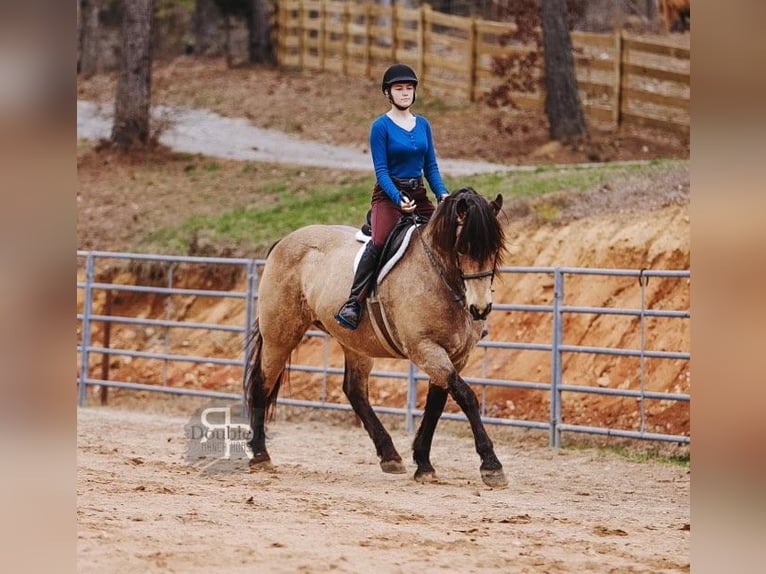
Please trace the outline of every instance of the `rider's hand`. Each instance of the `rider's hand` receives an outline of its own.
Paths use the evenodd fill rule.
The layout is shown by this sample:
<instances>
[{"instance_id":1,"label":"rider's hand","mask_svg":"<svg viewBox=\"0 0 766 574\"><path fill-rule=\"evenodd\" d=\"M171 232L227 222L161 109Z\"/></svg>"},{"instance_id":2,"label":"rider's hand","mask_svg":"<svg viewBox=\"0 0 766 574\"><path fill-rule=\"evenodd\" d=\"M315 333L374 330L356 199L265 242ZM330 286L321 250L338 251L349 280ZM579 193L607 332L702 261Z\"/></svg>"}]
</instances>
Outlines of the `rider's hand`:
<instances>
[{"instance_id":1,"label":"rider's hand","mask_svg":"<svg viewBox=\"0 0 766 574\"><path fill-rule=\"evenodd\" d=\"M404 197L403 196L400 202L400 207L401 211L408 214L414 212L416 207L416 204L414 200Z\"/></svg>"}]
</instances>

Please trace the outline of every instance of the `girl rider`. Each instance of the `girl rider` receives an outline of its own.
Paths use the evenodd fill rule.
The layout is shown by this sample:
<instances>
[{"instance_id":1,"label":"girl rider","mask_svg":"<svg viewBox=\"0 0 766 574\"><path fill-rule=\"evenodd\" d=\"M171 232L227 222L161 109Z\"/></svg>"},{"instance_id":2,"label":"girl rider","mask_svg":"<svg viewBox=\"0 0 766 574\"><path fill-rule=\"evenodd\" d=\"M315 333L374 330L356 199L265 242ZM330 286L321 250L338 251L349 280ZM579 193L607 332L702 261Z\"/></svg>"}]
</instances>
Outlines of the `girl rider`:
<instances>
[{"instance_id":1,"label":"girl rider","mask_svg":"<svg viewBox=\"0 0 766 574\"><path fill-rule=\"evenodd\" d=\"M336 313L335 318L342 326L352 330L357 328L362 315L362 306L376 270L381 252L390 232L403 214L415 213L428 220L436 208L427 195L423 180L424 176L438 201L442 200L449 193L440 175L430 124L424 116L413 114L409 109L415 101L418 79L412 68L403 64L394 64L387 69L382 79L382 91L391 104L390 110L373 121L370 132L370 149L377 181L373 190L371 202L371 217L372 239L368 242L359 262L348 299Z\"/></svg>"}]
</instances>

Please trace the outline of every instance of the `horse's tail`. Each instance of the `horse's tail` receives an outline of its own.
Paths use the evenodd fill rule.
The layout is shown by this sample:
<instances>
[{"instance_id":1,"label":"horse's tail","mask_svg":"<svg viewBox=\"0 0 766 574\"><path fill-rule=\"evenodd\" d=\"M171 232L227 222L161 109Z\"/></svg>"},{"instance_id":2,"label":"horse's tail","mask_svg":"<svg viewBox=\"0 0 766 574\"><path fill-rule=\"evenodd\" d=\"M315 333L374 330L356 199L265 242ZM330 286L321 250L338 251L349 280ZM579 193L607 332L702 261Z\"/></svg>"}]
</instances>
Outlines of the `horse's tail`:
<instances>
[{"instance_id":1,"label":"horse's tail","mask_svg":"<svg viewBox=\"0 0 766 574\"><path fill-rule=\"evenodd\" d=\"M247 367L244 379L244 391L249 419L251 423L261 417L265 420L273 416L279 391L283 380L288 377L288 369L283 368L277 377L271 389L267 391L262 365L263 338L260 331L258 319L256 317L248 342L249 352L248 350Z\"/></svg>"}]
</instances>

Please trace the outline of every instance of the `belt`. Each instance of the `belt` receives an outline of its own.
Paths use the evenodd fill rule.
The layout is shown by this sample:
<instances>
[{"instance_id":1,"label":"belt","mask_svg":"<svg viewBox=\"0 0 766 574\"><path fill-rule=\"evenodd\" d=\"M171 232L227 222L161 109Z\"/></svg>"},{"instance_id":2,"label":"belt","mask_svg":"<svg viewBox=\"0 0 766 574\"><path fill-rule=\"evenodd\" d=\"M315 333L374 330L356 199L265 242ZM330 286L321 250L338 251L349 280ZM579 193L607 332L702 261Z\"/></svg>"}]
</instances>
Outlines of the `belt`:
<instances>
[{"instance_id":1,"label":"belt","mask_svg":"<svg viewBox=\"0 0 766 574\"><path fill-rule=\"evenodd\" d=\"M392 177L392 180L398 188L403 189L401 188L415 191L423 186L423 179L422 177L403 179Z\"/></svg>"}]
</instances>

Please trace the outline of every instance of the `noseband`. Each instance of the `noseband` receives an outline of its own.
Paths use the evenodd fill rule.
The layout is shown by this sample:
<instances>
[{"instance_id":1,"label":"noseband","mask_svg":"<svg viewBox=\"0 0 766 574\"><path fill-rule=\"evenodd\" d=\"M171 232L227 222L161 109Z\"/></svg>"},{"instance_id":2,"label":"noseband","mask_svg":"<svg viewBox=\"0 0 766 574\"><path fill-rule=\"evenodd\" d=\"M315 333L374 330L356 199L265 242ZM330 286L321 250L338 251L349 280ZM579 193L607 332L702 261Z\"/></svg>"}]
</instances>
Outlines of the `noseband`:
<instances>
[{"instance_id":1,"label":"noseband","mask_svg":"<svg viewBox=\"0 0 766 574\"><path fill-rule=\"evenodd\" d=\"M487 277L491 277L493 282L495 274L494 265L492 270L484 271L476 273L470 274L465 274L461 272L461 278L465 281L484 278Z\"/></svg>"},{"instance_id":2,"label":"noseband","mask_svg":"<svg viewBox=\"0 0 766 574\"><path fill-rule=\"evenodd\" d=\"M492 269L475 273L467 274L463 273L459 263L459 259L460 253L458 255L456 263L458 268L461 272L461 277L463 281L467 281L471 280L482 279L487 277L491 278L490 284L492 285L494 281L494 277L496 272L496 256L494 263L493 261Z\"/></svg>"}]
</instances>

